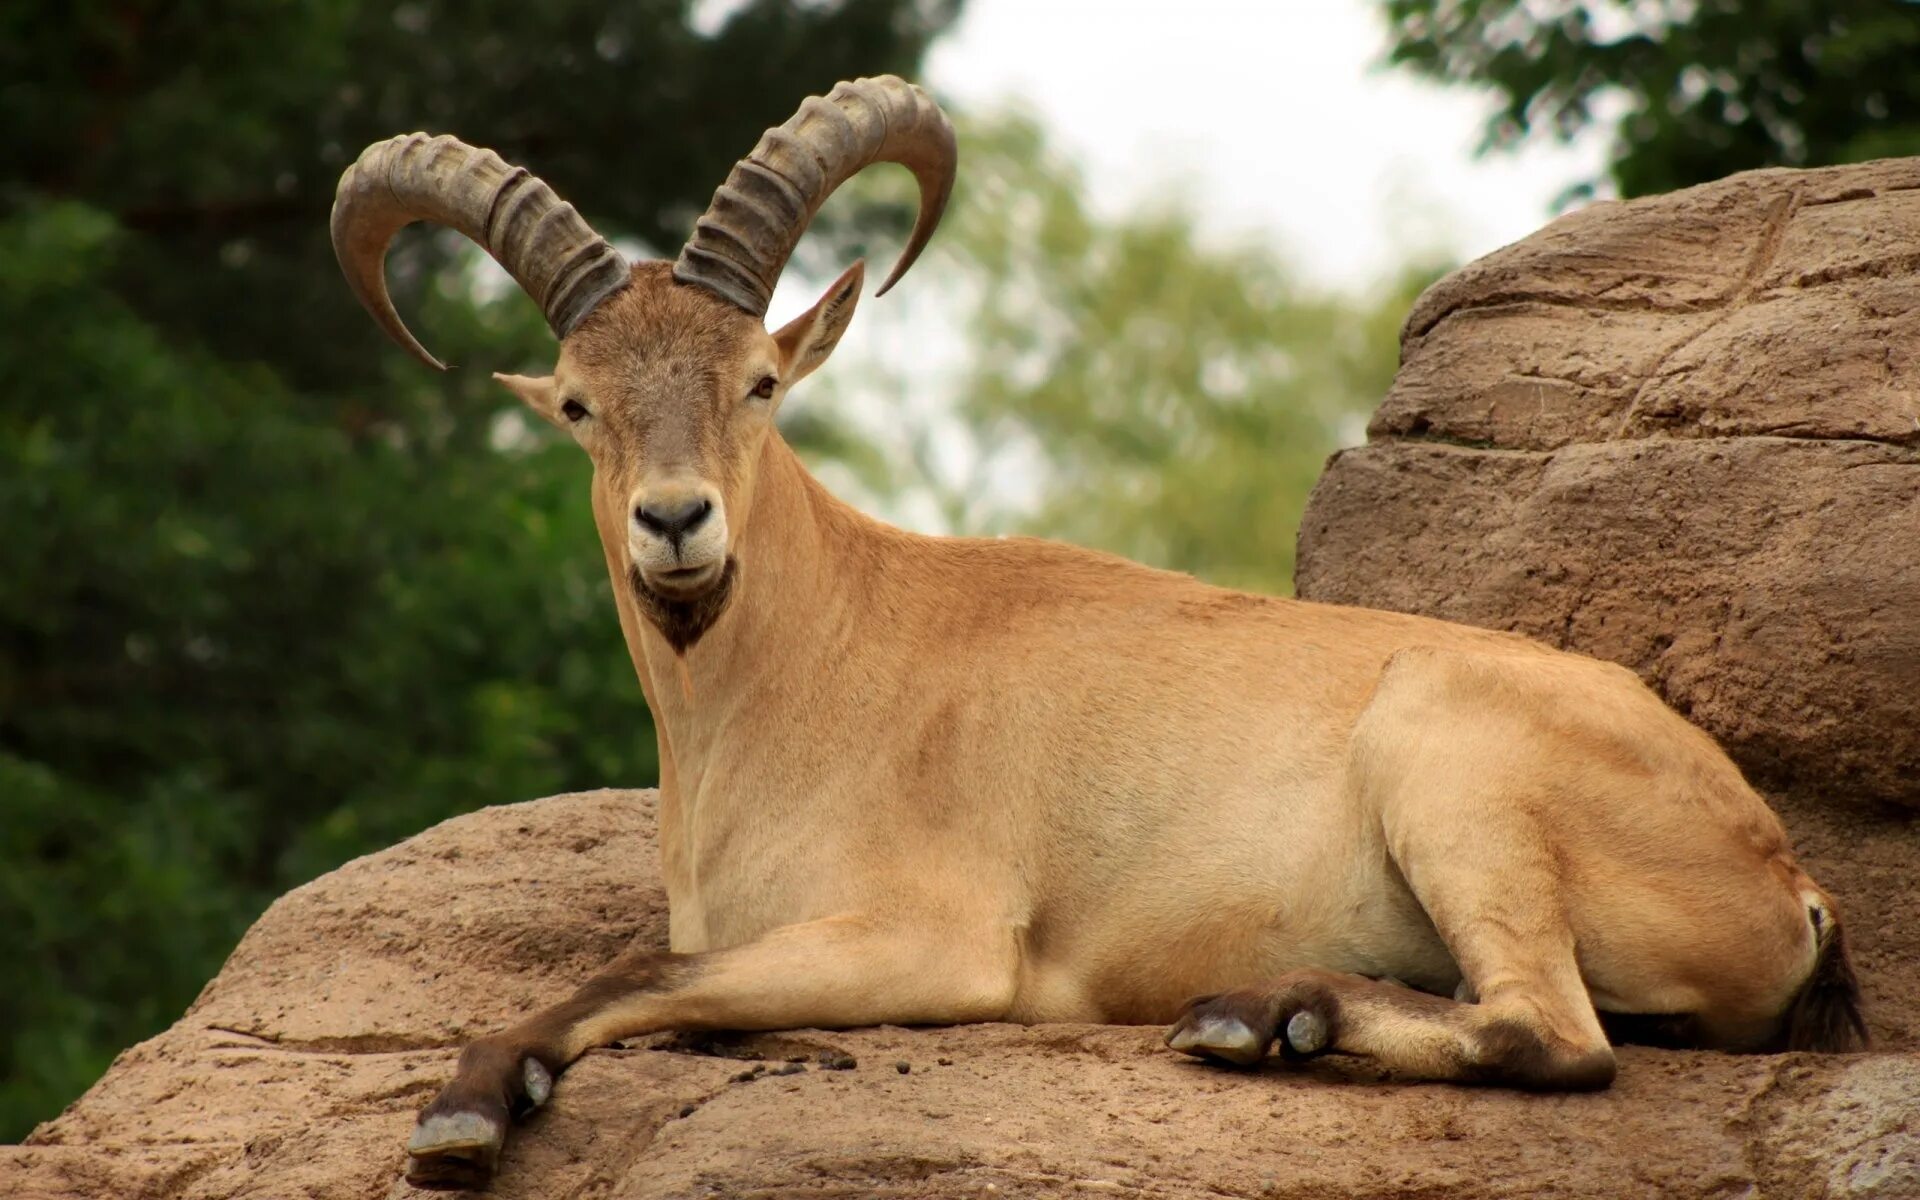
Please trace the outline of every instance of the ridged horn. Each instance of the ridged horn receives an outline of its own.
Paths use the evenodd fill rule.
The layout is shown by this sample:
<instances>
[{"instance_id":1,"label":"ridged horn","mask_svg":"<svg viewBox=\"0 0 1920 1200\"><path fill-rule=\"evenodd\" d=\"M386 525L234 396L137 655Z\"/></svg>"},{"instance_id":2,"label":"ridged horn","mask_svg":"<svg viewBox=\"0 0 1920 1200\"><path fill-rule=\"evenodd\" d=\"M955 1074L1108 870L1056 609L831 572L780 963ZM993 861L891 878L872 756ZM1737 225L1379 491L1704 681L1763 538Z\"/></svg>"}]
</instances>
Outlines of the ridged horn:
<instances>
[{"instance_id":1,"label":"ridged horn","mask_svg":"<svg viewBox=\"0 0 1920 1200\"><path fill-rule=\"evenodd\" d=\"M555 335L564 339L604 298L628 283L630 270L624 258L545 183L524 169L508 165L494 151L472 147L452 137L412 133L373 144L342 174L331 213L331 233L336 255L354 295L392 339L431 367L446 369L410 333L394 309L386 284L383 260L397 230L419 219L456 229L490 253L542 309Z\"/></svg>"},{"instance_id":2,"label":"ridged horn","mask_svg":"<svg viewBox=\"0 0 1920 1200\"><path fill-rule=\"evenodd\" d=\"M736 164L676 261L673 272L676 280L706 288L755 316L763 316L786 263L817 210L841 184L875 161L903 164L917 177L921 203L911 239L877 294L884 294L912 265L938 225L949 198L957 169L957 143L949 119L920 88L891 75L838 83L826 97L808 97L787 123L767 131L748 157Z\"/></svg>"}]
</instances>

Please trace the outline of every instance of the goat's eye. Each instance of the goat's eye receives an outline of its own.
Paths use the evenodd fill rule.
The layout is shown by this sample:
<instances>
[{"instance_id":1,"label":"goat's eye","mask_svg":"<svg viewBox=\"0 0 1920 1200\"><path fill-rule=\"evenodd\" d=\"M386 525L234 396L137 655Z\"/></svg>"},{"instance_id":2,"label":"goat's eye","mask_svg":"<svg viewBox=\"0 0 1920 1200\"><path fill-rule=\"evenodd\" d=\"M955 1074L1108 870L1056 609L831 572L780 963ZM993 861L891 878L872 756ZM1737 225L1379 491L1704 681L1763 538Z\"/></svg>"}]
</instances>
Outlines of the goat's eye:
<instances>
[{"instance_id":1,"label":"goat's eye","mask_svg":"<svg viewBox=\"0 0 1920 1200\"><path fill-rule=\"evenodd\" d=\"M563 403L561 410L564 416L571 422L577 423L589 415L587 408L578 401L573 399L568 399Z\"/></svg>"},{"instance_id":2,"label":"goat's eye","mask_svg":"<svg viewBox=\"0 0 1920 1200\"><path fill-rule=\"evenodd\" d=\"M769 375L761 378L752 390L752 395L757 398L768 399L773 395L777 383L773 376Z\"/></svg>"}]
</instances>

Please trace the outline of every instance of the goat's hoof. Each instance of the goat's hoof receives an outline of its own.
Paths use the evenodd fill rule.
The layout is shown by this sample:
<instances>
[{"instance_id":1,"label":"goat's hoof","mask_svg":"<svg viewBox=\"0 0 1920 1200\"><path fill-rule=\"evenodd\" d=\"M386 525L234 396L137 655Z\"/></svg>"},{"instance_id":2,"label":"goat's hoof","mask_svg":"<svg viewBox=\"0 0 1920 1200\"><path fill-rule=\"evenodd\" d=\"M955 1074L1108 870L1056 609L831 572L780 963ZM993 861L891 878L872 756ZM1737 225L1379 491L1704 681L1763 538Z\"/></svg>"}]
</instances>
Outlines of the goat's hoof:
<instances>
[{"instance_id":1,"label":"goat's hoof","mask_svg":"<svg viewBox=\"0 0 1920 1200\"><path fill-rule=\"evenodd\" d=\"M408 1182L416 1186L437 1189L485 1189L493 1174L506 1132L503 1124L473 1111L432 1114L417 1124L406 1148L409 1158L406 1174Z\"/></svg>"},{"instance_id":2,"label":"goat's hoof","mask_svg":"<svg viewBox=\"0 0 1920 1200\"><path fill-rule=\"evenodd\" d=\"M537 1059L529 1055L523 1062L523 1081L529 1108L537 1108L545 1104L552 1094L554 1083L553 1074Z\"/></svg>"},{"instance_id":3,"label":"goat's hoof","mask_svg":"<svg viewBox=\"0 0 1920 1200\"><path fill-rule=\"evenodd\" d=\"M1169 1031L1165 1043L1172 1049L1191 1055L1243 1066L1255 1065L1264 1058L1271 1039L1262 1037L1244 1021L1235 1016L1195 1011L1190 1013Z\"/></svg>"},{"instance_id":4,"label":"goat's hoof","mask_svg":"<svg viewBox=\"0 0 1920 1200\"><path fill-rule=\"evenodd\" d=\"M1325 1017L1310 1009L1302 1009L1292 1015L1285 1026L1285 1039L1290 1050L1300 1056L1311 1056L1319 1053L1327 1047L1329 1040L1329 1025Z\"/></svg>"}]
</instances>

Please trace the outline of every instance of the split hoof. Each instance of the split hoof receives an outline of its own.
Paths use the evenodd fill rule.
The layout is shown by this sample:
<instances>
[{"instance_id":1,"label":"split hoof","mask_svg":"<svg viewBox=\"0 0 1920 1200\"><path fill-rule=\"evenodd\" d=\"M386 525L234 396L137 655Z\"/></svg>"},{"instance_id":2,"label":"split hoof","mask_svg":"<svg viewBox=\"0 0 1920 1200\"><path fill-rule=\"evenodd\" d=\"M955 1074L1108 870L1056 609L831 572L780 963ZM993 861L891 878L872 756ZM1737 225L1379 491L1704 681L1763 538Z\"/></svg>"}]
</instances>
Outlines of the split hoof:
<instances>
[{"instance_id":1,"label":"split hoof","mask_svg":"<svg viewBox=\"0 0 1920 1200\"><path fill-rule=\"evenodd\" d=\"M1318 1054L1328 1047L1330 1029L1328 1021L1318 1013L1306 1008L1295 1013L1288 1021L1285 1028L1285 1038L1289 1050L1299 1056L1306 1057Z\"/></svg>"},{"instance_id":2,"label":"split hoof","mask_svg":"<svg viewBox=\"0 0 1920 1200\"><path fill-rule=\"evenodd\" d=\"M1262 1036L1238 1017L1219 1014L1191 1013L1169 1032L1165 1043L1172 1049L1197 1057L1212 1059L1239 1066L1251 1066L1264 1060L1271 1038Z\"/></svg>"},{"instance_id":3,"label":"split hoof","mask_svg":"<svg viewBox=\"0 0 1920 1200\"><path fill-rule=\"evenodd\" d=\"M409 1158L406 1174L408 1182L419 1187L438 1189L482 1189L491 1181L506 1132L503 1124L474 1112L454 1112L430 1115L417 1124L406 1148Z\"/></svg>"},{"instance_id":4,"label":"split hoof","mask_svg":"<svg viewBox=\"0 0 1920 1200\"><path fill-rule=\"evenodd\" d=\"M1166 1044L1174 1050L1239 1066L1251 1066L1263 1061L1277 1042L1282 1059L1297 1063L1337 1049L1340 1008L1328 973L1304 970L1283 975L1270 983L1195 999L1167 1034Z\"/></svg>"},{"instance_id":5,"label":"split hoof","mask_svg":"<svg viewBox=\"0 0 1920 1200\"><path fill-rule=\"evenodd\" d=\"M529 1056L523 1062L523 1082L529 1108L537 1108L545 1104L552 1094L554 1083L553 1074L536 1058Z\"/></svg>"}]
</instances>

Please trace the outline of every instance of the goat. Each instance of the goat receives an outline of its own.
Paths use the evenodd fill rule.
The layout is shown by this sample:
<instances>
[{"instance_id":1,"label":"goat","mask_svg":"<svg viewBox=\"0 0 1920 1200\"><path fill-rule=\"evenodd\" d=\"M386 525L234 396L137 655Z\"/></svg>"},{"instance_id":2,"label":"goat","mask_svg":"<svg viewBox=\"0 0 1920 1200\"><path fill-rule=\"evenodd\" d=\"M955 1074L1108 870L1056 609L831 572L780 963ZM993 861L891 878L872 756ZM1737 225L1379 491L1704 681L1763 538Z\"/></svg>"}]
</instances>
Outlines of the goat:
<instances>
[{"instance_id":1,"label":"goat","mask_svg":"<svg viewBox=\"0 0 1920 1200\"><path fill-rule=\"evenodd\" d=\"M397 229L425 218L476 240L541 304L560 345L552 376L496 376L537 414L573 435L593 462L592 505L624 635L658 729L660 850L670 905L670 951L631 950L565 1000L464 1048L455 1076L420 1115L408 1146L410 1180L432 1186L484 1186L515 1116L548 1100L557 1075L589 1048L657 1031L983 1022L1171 1022L1171 1048L1233 1065L1337 1053L1369 1056L1399 1077L1567 1090L1606 1087L1616 1072L1607 1023L1630 1018L1685 1044L1740 1050L1855 1047L1866 1037L1834 902L1797 866L1782 825L1720 749L1623 669L1509 635L1405 615L1242 594L1065 544L914 536L858 513L817 484L774 427L775 410L843 338L863 287L858 262L801 315L772 333L762 320L787 258L825 197L872 161L907 165L922 193L916 226L882 293L912 264L941 219L958 159L951 125L919 88L882 76L811 98L735 167L675 262L629 263L535 176L452 138L411 135L372 145L342 177L332 218L333 242L353 292L392 338L434 367L389 300L382 261Z\"/></svg>"}]
</instances>

